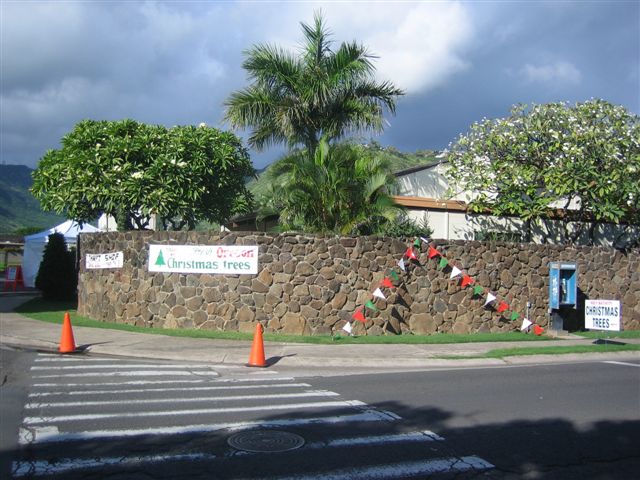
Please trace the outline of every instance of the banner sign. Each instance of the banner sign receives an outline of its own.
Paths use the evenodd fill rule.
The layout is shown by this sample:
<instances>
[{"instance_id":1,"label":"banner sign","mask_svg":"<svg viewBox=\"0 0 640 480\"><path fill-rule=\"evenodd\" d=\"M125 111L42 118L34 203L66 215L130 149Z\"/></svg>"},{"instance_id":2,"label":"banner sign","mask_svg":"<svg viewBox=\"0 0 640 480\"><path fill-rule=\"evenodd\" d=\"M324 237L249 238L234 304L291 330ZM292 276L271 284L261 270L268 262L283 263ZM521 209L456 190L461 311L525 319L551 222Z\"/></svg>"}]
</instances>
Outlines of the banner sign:
<instances>
[{"instance_id":1,"label":"banner sign","mask_svg":"<svg viewBox=\"0 0 640 480\"><path fill-rule=\"evenodd\" d=\"M149 245L149 253L148 268L150 272L206 273L213 274L258 274L258 246L208 245Z\"/></svg>"},{"instance_id":2,"label":"banner sign","mask_svg":"<svg viewBox=\"0 0 640 480\"><path fill-rule=\"evenodd\" d=\"M585 300L585 329L621 331L621 309L619 300Z\"/></svg>"},{"instance_id":3,"label":"banner sign","mask_svg":"<svg viewBox=\"0 0 640 480\"><path fill-rule=\"evenodd\" d=\"M123 268L123 252L119 251L121 252L117 252L102 254L86 254L85 265L87 269L96 269L119 268Z\"/></svg>"}]
</instances>

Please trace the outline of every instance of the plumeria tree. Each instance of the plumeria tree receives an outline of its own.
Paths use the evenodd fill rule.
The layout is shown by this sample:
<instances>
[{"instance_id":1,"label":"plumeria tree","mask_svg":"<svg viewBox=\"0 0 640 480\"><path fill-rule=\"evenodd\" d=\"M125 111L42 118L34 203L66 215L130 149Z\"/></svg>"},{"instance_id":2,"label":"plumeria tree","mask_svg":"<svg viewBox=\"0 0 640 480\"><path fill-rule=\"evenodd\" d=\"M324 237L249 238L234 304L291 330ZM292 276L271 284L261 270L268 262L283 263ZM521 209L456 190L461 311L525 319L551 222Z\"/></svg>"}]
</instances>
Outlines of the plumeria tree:
<instances>
[{"instance_id":1,"label":"plumeria tree","mask_svg":"<svg viewBox=\"0 0 640 480\"><path fill-rule=\"evenodd\" d=\"M613 105L603 100L596 99L574 105L555 103L528 106L520 105L513 107L510 117L494 120L486 119L473 124L469 132L463 135L451 146L448 155L450 166L448 173L452 191L473 192L474 196L470 201L471 210L477 212L490 212L496 215L515 215L525 220L526 232L530 238L532 223L546 220L554 211L559 209L566 228L565 237L571 243L588 228L592 239L595 226L599 223L621 224L629 231L637 231L640 221L640 119L621 106Z\"/></svg>"},{"instance_id":2,"label":"plumeria tree","mask_svg":"<svg viewBox=\"0 0 640 480\"><path fill-rule=\"evenodd\" d=\"M246 150L235 135L210 128L205 125L168 127L142 124L132 120L112 121L98 121L86 120L77 124L73 130L62 139L62 149L47 152L34 172L32 192L45 210L52 210L80 222L89 222L103 213L116 216L120 228L146 228L151 215L156 214L164 224L165 228L178 229L186 228L193 229L200 220L222 223L235 213L242 213L250 208L252 199L245 187L245 180L254 170Z\"/></svg>"}]
</instances>

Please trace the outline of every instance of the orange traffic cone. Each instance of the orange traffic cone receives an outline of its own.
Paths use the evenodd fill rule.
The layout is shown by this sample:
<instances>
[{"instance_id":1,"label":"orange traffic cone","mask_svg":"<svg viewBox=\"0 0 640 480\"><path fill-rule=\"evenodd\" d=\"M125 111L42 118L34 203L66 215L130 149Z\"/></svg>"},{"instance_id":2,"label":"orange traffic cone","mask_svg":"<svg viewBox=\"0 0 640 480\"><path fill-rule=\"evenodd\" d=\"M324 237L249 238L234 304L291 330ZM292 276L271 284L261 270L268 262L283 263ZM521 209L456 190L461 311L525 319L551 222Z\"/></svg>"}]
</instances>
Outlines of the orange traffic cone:
<instances>
[{"instance_id":1,"label":"orange traffic cone","mask_svg":"<svg viewBox=\"0 0 640 480\"><path fill-rule=\"evenodd\" d=\"M76 348L69 313L67 312L64 317L62 332L59 348L59 353L71 353L75 352Z\"/></svg>"},{"instance_id":2,"label":"orange traffic cone","mask_svg":"<svg viewBox=\"0 0 640 480\"><path fill-rule=\"evenodd\" d=\"M259 323L257 323L250 355L249 361L245 366L254 367L266 367L267 365L265 359L263 340L262 331L262 325Z\"/></svg>"}]
</instances>

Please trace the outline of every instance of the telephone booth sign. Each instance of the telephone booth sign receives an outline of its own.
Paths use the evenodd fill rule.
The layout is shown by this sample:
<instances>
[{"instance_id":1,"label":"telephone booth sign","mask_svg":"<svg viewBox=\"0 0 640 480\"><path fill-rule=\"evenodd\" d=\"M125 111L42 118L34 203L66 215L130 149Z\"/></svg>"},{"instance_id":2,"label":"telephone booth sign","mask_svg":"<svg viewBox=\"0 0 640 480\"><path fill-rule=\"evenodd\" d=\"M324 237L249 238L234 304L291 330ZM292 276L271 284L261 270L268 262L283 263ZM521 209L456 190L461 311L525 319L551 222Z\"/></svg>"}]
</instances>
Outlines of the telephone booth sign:
<instances>
[{"instance_id":1,"label":"telephone booth sign","mask_svg":"<svg viewBox=\"0 0 640 480\"><path fill-rule=\"evenodd\" d=\"M562 308L577 308L577 267L576 263L570 262L551 262L549 265L549 306L550 310L556 310Z\"/></svg>"}]
</instances>

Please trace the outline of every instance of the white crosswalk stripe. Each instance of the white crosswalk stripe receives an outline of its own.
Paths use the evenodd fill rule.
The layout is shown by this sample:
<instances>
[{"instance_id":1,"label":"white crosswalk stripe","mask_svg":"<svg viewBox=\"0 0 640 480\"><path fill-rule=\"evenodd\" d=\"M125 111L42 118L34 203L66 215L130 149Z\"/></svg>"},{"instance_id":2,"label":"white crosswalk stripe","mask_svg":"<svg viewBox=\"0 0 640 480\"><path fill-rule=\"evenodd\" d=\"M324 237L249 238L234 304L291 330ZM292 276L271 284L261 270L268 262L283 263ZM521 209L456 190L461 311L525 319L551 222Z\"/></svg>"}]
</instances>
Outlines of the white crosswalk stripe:
<instances>
[{"instance_id":1,"label":"white crosswalk stripe","mask_svg":"<svg viewBox=\"0 0 640 480\"><path fill-rule=\"evenodd\" d=\"M170 466L179 470L208 471L215 467L217 478L262 478L331 479L420 478L425 476L492 469L493 465L476 456L438 456L420 445L445 444L446 439L429 430L404 430L402 418L392 412L374 408L359 400L342 398L337 392L313 389L312 385L275 372L228 365L221 369L214 365L81 356L68 357L40 353L31 369L33 380L19 434L19 443L24 451L12 464L13 478L42 478L63 475L67 478L82 478L86 472L127 475L128 469L139 471ZM271 430L284 429L299 432L303 442L287 452L291 459L316 460L311 469L278 471L289 463L262 462L263 453L242 449L227 441L233 433ZM366 452L357 466L345 461L344 450ZM402 445L403 458L383 458L391 445ZM256 472L243 462L258 462L267 472Z\"/></svg>"}]
</instances>

